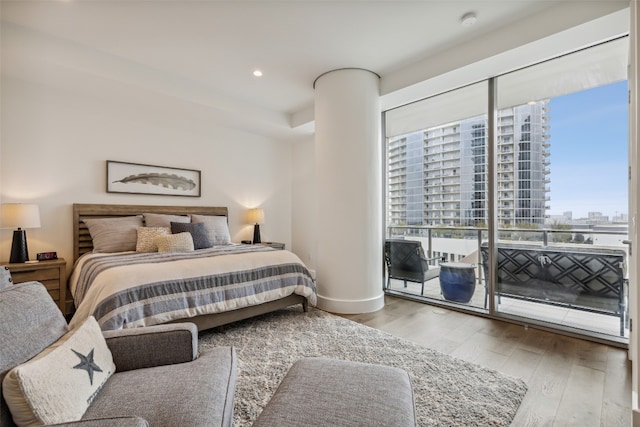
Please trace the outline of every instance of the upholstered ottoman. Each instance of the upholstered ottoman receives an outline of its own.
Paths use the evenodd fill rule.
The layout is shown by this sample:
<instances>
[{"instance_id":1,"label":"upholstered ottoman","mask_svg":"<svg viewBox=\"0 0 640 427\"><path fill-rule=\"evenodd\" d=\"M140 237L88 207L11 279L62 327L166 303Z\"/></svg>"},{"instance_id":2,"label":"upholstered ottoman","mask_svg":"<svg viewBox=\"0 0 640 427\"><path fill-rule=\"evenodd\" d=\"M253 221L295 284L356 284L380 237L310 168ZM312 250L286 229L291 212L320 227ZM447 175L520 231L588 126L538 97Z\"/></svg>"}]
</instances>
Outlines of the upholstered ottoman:
<instances>
[{"instance_id":1,"label":"upholstered ottoman","mask_svg":"<svg viewBox=\"0 0 640 427\"><path fill-rule=\"evenodd\" d=\"M253 425L254 427L267 426L335 426L415 426L415 417L413 392L407 372L399 368L339 360L315 358L308 358L297 361L291 368L279 386L275 394Z\"/></svg>"}]
</instances>

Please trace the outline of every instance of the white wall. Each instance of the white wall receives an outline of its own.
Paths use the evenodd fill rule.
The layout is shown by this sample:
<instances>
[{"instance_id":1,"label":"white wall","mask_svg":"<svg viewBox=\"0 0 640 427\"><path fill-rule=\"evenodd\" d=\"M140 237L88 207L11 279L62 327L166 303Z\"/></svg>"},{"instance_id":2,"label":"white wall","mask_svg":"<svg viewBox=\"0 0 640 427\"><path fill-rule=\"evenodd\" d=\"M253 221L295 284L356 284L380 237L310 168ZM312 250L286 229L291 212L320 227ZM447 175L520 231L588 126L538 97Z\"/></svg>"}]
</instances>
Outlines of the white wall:
<instances>
[{"instance_id":1,"label":"white wall","mask_svg":"<svg viewBox=\"0 0 640 427\"><path fill-rule=\"evenodd\" d=\"M261 228L263 241L279 241L291 246L292 178L292 161L290 144L221 126L193 113L193 106L175 99L134 87L125 87L115 82L108 82L102 87L81 82L71 87L57 82L37 83L2 74L2 122L0 152L0 202L33 202L40 206L42 228L27 230L30 257L41 251L56 251L70 263L72 256L72 203L91 203L228 206L231 235L234 241L252 238L252 226L244 223L243 218L247 208L261 206L265 211L266 222ZM149 196L106 193L106 159L202 170L202 197ZM0 262L9 259L12 230L1 230L0 235Z\"/></svg>"},{"instance_id":2,"label":"white wall","mask_svg":"<svg viewBox=\"0 0 640 427\"><path fill-rule=\"evenodd\" d=\"M293 177L292 188L292 198L294 202L292 210L292 249L310 269L316 270L316 242L317 238L316 227L312 225L317 223L317 194L315 176L315 144L313 135L309 135L305 140L298 143L292 144L292 156L294 160L292 168Z\"/></svg>"}]
</instances>

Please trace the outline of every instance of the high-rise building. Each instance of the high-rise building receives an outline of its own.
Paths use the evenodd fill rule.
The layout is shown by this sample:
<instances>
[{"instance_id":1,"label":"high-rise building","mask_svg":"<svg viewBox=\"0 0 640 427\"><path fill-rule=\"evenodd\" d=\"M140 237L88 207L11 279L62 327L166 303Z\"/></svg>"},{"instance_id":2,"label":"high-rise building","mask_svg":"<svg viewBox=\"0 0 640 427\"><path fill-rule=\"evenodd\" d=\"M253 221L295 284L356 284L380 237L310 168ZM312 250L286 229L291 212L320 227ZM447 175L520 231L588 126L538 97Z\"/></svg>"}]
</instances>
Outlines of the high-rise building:
<instances>
[{"instance_id":1,"label":"high-rise building","mask_svg":"<svg viewBox=\"0 0 640 427\"><path fill-rule=\"evenodd\" d=\"M390 225L425 225L470 226L487 222L487 116L479 116L392 138L388 142L388 216ZM548 101L538 102L500 110L498 115L497 184L498 193L497 208L500 226L513 226L527 224L543 225L545 217L549 190L549 150Z\"/></svg>"}]
</instances>

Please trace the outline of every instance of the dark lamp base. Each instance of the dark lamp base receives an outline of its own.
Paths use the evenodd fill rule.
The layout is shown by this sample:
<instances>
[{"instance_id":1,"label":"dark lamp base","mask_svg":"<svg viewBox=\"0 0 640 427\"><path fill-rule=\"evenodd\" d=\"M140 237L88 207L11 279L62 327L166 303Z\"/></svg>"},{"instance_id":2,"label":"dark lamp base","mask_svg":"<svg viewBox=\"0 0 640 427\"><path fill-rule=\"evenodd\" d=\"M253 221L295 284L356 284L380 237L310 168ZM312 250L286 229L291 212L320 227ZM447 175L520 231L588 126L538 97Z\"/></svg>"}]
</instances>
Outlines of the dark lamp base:
<instances>
[{"instance_id":1,"label":"dark lamp base","mask_svg":"<svg viewBox=\"0 0 640 427\"><path fill-rule=\"evenodd\" d=\"M26 236L26 231L22 229L17 229L19 230L14 230L10 258L10 263L23 263L29 260Z\"/></svg>"},{"instance_id":2,"label":"dark lamp base","mask_svg":"<svg viewBox=\"0 0 640 427\"><path fill-rule=\"evenodd\" d=\"M254 230L253 241L254 244L261 243L260 228L259 224L255 224L254 226Z\"/></svg>"}]
</instances>

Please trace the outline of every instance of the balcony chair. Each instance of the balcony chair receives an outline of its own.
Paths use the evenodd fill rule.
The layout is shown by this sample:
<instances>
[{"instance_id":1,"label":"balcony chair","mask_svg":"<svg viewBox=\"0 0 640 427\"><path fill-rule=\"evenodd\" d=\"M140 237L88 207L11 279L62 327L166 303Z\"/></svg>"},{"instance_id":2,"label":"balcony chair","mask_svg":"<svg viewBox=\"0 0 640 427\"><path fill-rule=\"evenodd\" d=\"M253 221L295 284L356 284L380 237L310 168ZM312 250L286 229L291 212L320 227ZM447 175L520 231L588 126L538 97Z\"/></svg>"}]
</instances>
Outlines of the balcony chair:
<instances>
[{"instance_id":1,"label":"balcony chair","mask_svg":"<svg viewBox=\"0 0 640 427\"><path fill-rule=\"evenodd\" d=\"M391 279L403 280L405 289L407 286L407 281L421 283L421 295L424 295L424 283L429 280L439 277L440 267L430 268L429 262L442 259L440 257L430 258L426 258L421 242L409 240L390 239L385 241L384 255L388 275L386 289L391 289Z\"/></svg>"}]
</instances>

